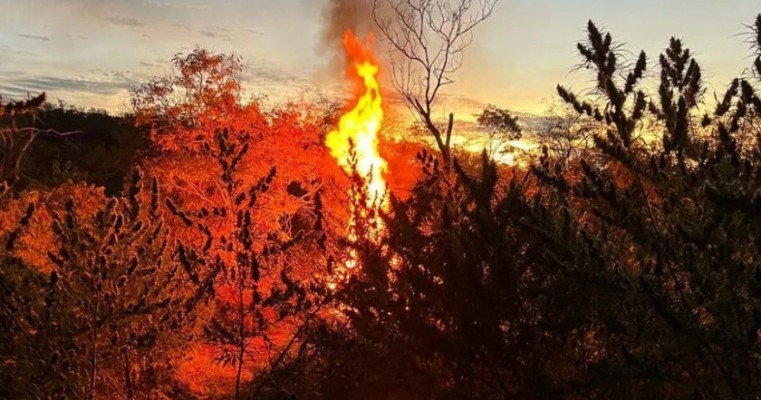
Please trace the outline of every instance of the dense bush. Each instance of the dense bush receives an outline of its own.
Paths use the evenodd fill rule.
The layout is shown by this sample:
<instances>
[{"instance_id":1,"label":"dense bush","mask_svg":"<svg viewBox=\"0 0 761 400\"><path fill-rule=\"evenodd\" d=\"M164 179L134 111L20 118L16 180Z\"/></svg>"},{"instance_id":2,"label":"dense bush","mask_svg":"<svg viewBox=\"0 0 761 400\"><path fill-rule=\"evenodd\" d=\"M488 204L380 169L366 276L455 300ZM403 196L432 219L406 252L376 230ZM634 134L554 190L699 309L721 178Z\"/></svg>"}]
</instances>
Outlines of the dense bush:
<instances>
[{"instance_id":1,"label":"dense bush","mask_svg":"<svg viewBox=\"0 0 761 400\"><path fill-rule=\"evenodd\" d=\"M595 74L596 92L588 101L559 86L558 93L596 133L584 158L557 157L545 148L543 157L527 176L514 173L507 183L499 175L505 174L485 157L479 173L455 166L456 177L440 172L434 158L422 153L420 158L428 175L407 201L395 201L387 219L388 235L381 245L362 244L363 272L340 294L351 329L328 327L316 330L314 355L294 365L324 384L315 390L329 398L396 398L399 391L412 398L643 398L751 398L761 393L759 361L761 346L761 262L759 258L758 199L761 165L756 138L760 103L756 89L761 70L760 54L752 77L735 79L711 115L697 115L703 93L701 68L680 40L672 39L659 59L659 92L649 95L641 81L648 71L645 53L627 63L613 38L590 22L587 41L578 45L583 64ZM649 134L655 125L662 134L660 139ZM761 15L753 31L761 32ZM344 360L336 366L324 360ZM753 45L761 53L760 38Z\"/></svg>"}]
</instances>

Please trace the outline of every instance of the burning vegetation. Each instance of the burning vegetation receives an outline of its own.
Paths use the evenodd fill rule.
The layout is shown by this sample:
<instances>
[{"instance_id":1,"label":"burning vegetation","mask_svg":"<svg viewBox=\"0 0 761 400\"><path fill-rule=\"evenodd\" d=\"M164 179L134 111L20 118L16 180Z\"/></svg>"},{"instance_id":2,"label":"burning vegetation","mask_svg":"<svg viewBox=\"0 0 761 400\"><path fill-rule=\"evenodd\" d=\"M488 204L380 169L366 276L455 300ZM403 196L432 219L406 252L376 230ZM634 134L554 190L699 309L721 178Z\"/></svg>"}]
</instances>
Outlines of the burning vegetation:
<instances>
[{"instance_id":1,"label":"burning vegetation","mask_svg":"<svg viewBox=\"0 0 761 400\"><path fill-rule=\"evenodd\" d=\"M672 39L654 67L644 52L628 61L613 37L590 21L585 40L578 44L582 65L593 72L594 92L586 97L558 85L563 108L535 138L543 147L514 166L496 162L497 152L474 155L457 147L454 115L442 122L433 118L438 92L450 82L476 26L490 16L494 1L373 1L376 27L394 59L386 64L361 38L369 22L353 20L355 2L334 1L326 14L341 30L347 80L357 89L345 105L323 102L285 104L268 108L259 101L243 101L239 58L198 49L172 60L173 73L133 88L133 115L121 117L44 104L45 96L1 104L0 256L0 399L421 399L756 398L761 392L761 197L761 14L752 26L753 72L733 80L715 105L706 106L702 68L682 40ZM418 118L417 130L430 140L389 140L383 73ZM478 119L492 139L518 140L523 132L519 120L509 112L490 105ZM656 93L643 81L647 75L660 77ZM333 25L324 40L337 36ZM645 128L661 140L643 136Z\"/></svg>"},{"instance_id":2,"label":"burning vegetation","mask_svg":"<svg viewBox=\"0 0 761 400\"><path fill-rule=\"evenodd\" d=\"M388 164L381 156L379 150L379 133L383 124L384 113L380 85L378 80L379 66L369 49L364 47L351 31L347 31L344 38L344 43L349 60L348 76L364 88L354 106L339 118L337 129L328 133L326 137L326 145L331 154L346 173L354 176L359 182L349 190L350 214L348 225L347 240L356 243L359 239L358 224L368 227L364 238L378 242L384 226L380 214L384 211L388 211L387 194L387 186L384 176ZM339 280L346 277L347 270L355 269L358 256L355 251L351 250L348 259L336 273Z\"/></svg>"}]
</instances>

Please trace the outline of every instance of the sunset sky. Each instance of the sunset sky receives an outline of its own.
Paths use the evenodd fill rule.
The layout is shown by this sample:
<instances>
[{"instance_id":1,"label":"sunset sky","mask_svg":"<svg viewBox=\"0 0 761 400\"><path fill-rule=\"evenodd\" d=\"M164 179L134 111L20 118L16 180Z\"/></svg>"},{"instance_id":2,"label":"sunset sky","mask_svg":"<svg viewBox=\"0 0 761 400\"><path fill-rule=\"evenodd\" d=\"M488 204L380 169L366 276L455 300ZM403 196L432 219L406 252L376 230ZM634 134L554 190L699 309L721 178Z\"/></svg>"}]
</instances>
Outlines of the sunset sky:
<instances>
[{"instance_id":1,"label":"sunset sky","mask_svg":"<svg viewBox=\"0 0 761 400\"><path fill-rule=\"evenodd\" d=\"M325 0L0 0L0 93L6 98L20 98L27 92L47 91L51 99L63 99L76 105L100 107L117 112L128 111L128 87L167 71L173 54L190 51L196 45L220 52L235 52L243 57L248 93L264 93L277 100L297 97L307 92L328 92L340 79L326 70L328 62L319 44ZM568 73L577 61L574 44L583 38L586 21L591 18L609 31L631 51L645 50L653 61L672 34L684 39L702 63L710 91L721 90L732 77L742 72L752 61L743 33L761 10L758 0L651 0L629 1L599 0L502 0L489 20L479 28L456 83L447 89L452 98L468 99L520 111L539 112L560 82L581 90L589 84L584 72Z\"/></svg>"}]
</instances>

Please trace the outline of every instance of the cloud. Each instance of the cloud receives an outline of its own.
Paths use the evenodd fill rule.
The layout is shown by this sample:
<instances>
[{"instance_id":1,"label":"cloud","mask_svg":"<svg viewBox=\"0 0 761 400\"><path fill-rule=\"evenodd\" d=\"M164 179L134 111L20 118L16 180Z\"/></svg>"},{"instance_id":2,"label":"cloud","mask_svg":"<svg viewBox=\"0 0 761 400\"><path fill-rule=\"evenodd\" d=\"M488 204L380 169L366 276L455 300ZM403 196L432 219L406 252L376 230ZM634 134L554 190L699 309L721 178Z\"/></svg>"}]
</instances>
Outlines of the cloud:
<instances>
[{"instance_id":1,"label":"cloud","mask_svg":"<svg viewBox=\"0 0 761 400\"><path fill-rule=\"evenodd\" d=\"M46 36L35 35L29 34L18 34L19 37L32 40L46 41L50 41L50 38Z\"/></svg>"},{"instance_id":2,"label":"cloud","mask_svg":"<svg viewBox=\"0 0 761 400\"><path fill-rule=\"evenodd\" d=\"M450 108L461 110L474 110L481 111L488 105L481 101L461 94L448 94L442 93L437 95L437 100L440 104Z\"/></svg>"},{"instance_id":3,"label":"cloud","mask_svg":"<svg viewBox=\"0 0 761 400\"><path fill-rule=\"evenodd\" d=\"M156 59L158 60L150 61L142 61L138 64L141 66L153 69L162 67L167 65L169 64L165 61L167 60L160 59Z\"/></svg>"},{"instance_id":4,"label":"cloud","mask_svg":"<svg viewBox=\"0 0 761 400\"><path fill-rule=\"evenodd\" d=\"M205 36L209 38L218 39L231 40L230 36L222 32L205 29L200 31L201 35Z\"/></svg>"},{"instance_id":5,"label":"cloud","mask_svg":"<svg viewBox=\"0 0 761 400\"><path fill-rule=\"evenodd\" d=\"M233 37L237 37L241 34L262 35L262 33L253 29L246 29L228 28L217 26L208 26L203 29L200 32L202 35L210 38L215 38L233 41Z\"/></svg>"},{"instance_id":6,"label":"cloud","mask_svg":"<svg viewBox=\"0 0 761 400\"><path fill-rule=\"evenodd\" d=\"M196 10L205 10L210 7L200 2L194 2L186 0L184 1L169 1L149 0L145 2L148 5L161 8L191 9Z\"/></svg>"},{"instance_id":7,"label":"cloud","mask_svg":"<svg viewBox=\"0 0 761 400\"><path fill-rule=\"evenodd\" d=\"M124 73L104 71L91 71L87 76L75 77L29 76L22 73L8 73L0 86L0 94L10 98L21 98L26 97L27 93L35 93L46 92L54 94L66 93L71 94L86 94L102 96L112 96L120 93L139 82L139 78Z\"/></svg>"},{"instance_id":8,"label":"cloud","mask_svg":"<svg viewBox=\"0 0 761 400\"><path fill-rule=\"evenodd\" d=\"M307 92L316 89L310 80L305 76L301 76L271 63L265 62L260 62L255 64L244 63L241 79L245 92L250 94L257 95L264 94L269 98L276 101L282 101Z\"/></svg>"},{"instance_id":9,"label":"cloud","mask_svg":"<svg viewBox=\"0 0 761 400\"><path fill-rule=\"evenodd\" d=\"M258 36L263 35L263 33L254 29L243 29L223 27L213 25L205 26L203 28L189 25L184 23L175 22L168 25L172 28L188 32L196 32L203 36L213 39L219 39L233 42L242 35L254 35Z\"/></svg>"},{"instance_id":10,"label":"cloud","mask_svg":"<svg viewBox=\"0 0 761 400\"><path fill-rule=\"evenodd\" d=\"M143 27L144 25L142 22L134 18L119 16L112 16L105 19L114 24L127 27Z\"/></svg>"},{"instance_id":11,"label":"cloud","mask_svg":"<svg viewBox=\"0 0 761 400\"><path fill-rule=\"evenodd\" d=\"M281 68L268 64L261 64L251 65L247 64L243 66L242 79L247 82L258 84L275 84L279 86L300 86L308 83L306 78L297 76Z\"/></svg>"},{"instance_id":12,"label":"cloud","mask_svg":"<svg viewBox=\"0 0 761 400\"><path fill-rule=\"evenodd\" d=\"M0 45L0 54L2 54L10 59L20 59L39 58L40 54L30 51L25 48L19 48L11 46L5 45ZM9 71L1 71L1 73L4 78Z\"/></svg>"}]
</instances>

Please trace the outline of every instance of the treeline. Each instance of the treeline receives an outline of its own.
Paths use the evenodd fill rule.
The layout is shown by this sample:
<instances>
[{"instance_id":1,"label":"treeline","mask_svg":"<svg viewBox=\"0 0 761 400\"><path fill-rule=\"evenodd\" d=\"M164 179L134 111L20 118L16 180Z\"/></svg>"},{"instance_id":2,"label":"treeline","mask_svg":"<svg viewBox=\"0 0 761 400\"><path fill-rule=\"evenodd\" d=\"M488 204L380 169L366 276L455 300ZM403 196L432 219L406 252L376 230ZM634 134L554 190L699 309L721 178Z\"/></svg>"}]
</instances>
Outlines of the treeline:
<instances>
[{"instance_id":1,"label":"treeline","mask_svg":"<svg viewBox=\"0 0 761 400\"><path fill-rule=\"evenodd\" d=\"M363 224L356 226L356 241L345 236L349 210L366 216L365 199L355 195L359 177L345 177L322 144L339 111L332 103L292 104L265 111L259 103L241 101L238 59L199 50L173 61L176 73L147 83L133 91L134 117L106 120L107 132L143 132L146 143L130 137L124 157L92 158L120 172L79 180L74 172L58 180L22 169L5 169L1 205L0 334L0 398L294 398L369 398L606 399L610 398L751 399L761 394L761 14L750 31L755 58L747 76L734 79L714 104L706 105L701 66L681 40L671 38L661 56L629 58L612 36L589 22L586 39L578 45L582 65L591 71L595 87L587 98L560 86L557 93L573 113L560 137L550 138L537 162L527 170L496 165L485 154L478 163L460 155L449 166L434 152L406 144L388 144L387 154L411 162L415 184L410 193L391 195L383 239L365 239ZM41 132L39 125L7 123L50 112L81 114L65 110L38 111L39 102L5 104L3 134L16 139ZM68 156L34 149L39 140L5 140L5 154L18 154L22 165L32 157L64 159ZM358 255L357 271L334 288L327 284L337 266ZM67 168L89 174L87 145ZM658 78L657 92L650 93L642 80L648 75ZM572 150L563 142L584 136L589 142ZM55 128L53 134L82 129L72 124ZM518 131L510 114L504 115L511 135Z\"/></svg>"}]
</instances>

